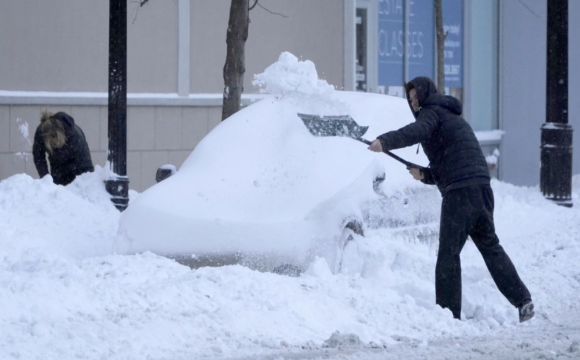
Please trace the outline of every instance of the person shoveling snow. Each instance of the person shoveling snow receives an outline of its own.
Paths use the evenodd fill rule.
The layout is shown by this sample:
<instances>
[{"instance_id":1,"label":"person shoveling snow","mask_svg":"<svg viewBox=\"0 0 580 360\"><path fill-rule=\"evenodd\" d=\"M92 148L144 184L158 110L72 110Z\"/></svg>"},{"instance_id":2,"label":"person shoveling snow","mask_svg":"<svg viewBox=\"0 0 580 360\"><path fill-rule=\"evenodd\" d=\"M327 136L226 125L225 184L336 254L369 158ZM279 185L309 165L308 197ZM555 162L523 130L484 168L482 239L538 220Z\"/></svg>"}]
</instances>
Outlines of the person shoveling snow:
<instances>
[{"instance_id":1,"label":"person shoveling snow","mask_svg":"<svg viewBox=\"0 0 580 360\"><path fill-rule=\"evenodd\" d=\"M436 303L442 307L450 309L455 319L461 319L461 274L460 253L469 235L481 253L497 287L513 306L518 307L520 323L534 317L534 308L529 291L520 278L512 262L500 244L496 234L493 217L494 203L493 191L490 186L490 177L485 158L471 127L461 116L462 111L460 102L455 98L438 94L436 87L432 80L426 77L417 77L405 85L408 100L416 121L397 130L383 134L368 146L371 151L382 152L405 147L420 143L430 161L430 167L426 169L411 167L409 171L413 178L427 184L437 185L443 197L439 241L439 247L436 268Z\"/></svg>"}]
</instances>

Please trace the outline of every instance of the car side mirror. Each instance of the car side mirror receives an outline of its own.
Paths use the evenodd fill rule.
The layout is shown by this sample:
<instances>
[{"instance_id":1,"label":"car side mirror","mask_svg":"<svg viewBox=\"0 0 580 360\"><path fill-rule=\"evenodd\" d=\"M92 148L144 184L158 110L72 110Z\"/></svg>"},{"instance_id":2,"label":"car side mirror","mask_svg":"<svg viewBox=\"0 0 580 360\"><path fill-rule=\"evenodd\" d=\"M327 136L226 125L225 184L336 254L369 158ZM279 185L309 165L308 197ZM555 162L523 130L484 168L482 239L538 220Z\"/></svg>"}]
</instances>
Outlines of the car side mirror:
<instances>
[{"instance_id":1,"label":"car side mirror","mask_svg":"<svg viewBox=\"0 0 580 360\"><path fill-rule=\"evenodd\" d=\"M161 166L157 171L156 174L156 182L158 183L164 180L173 175L177 172L176 166L169 164Z\"/></svg>"}]
</instances>

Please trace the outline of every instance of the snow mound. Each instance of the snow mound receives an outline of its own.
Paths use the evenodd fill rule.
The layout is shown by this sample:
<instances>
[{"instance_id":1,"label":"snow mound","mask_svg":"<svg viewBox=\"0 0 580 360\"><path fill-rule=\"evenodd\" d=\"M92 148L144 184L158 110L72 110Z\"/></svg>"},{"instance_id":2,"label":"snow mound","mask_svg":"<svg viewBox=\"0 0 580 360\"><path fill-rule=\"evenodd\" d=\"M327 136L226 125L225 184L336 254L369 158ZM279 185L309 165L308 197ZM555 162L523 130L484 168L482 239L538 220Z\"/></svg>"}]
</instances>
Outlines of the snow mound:
<instances>
[{"instance_id":1,"label":"snow mound","mask_svg":"<svg viewBox=\"0 0 580 360\"><path fill-rule=\"evenodd\" d=\"M281 95L296 93L308 95L330 96L334 91L334 87L323 80L319 79L314 63L308 60L301 61L295 56L288 52L283 52L280 56L277 62L271 65L262 73L254 76L253 84L261 88L261 92L270 94Z\"/></svg>"},{"instance_id":2,"label":"snow mound","mask_svg":"<svg viewBox=\"0 0 580 360\"><path fill-rule=\"evenodd\" d=\"M386 229L369 230L359 247L367 260L376 262L360 275L331 275L326 262L318 258L300 278L258 272L239 266L192 270L165 258L148 253L131 256L108 255L107 250L114 237L119 217L104 188L102 169L82 175L67 187L54 185L49 177L37 181L26 175L17 175L0 182L0 359L138 359L263 358L281 354L300 359L303 349L330 351L354 351L377 348L392 351L399 347L409 349L403 358L418 350L415 344L424 344L425 352L440 349L434 344L463 341L476 343L505 332L520 335L523 330L540 329L525 338L566 355L579 353L577 337L554 343L553 337L537 338L549 327L568 335L559 324L574 324L578 318L576 303L580 285L578 269L580 211L556 206L545 200L537 188L522 188L496 181L492 182L496 198L496 224L501 241L533 295L537 311L534 320L521 325L517 324L517 312L498 291L473 243L468 241L462 253L464 321L454 321L450 312L434 305L434 276L437 249L420 241L406 241ZM468 348L456 352L464 355Z\"/></svg>"},{"instance_id":3,"label":"snow mound","mask_svg":"<svg viewBox=\"0 0 580 360\"><path fill-rule=\"evenodd\" d=\"M113 205L104 185L104 170L97 165L95 172L78 176L75 181L66 187L53 184L50 174L38 181L25 174L15 175L0 182L0 248L18 257L27 251L58 256L82 258L110 253L117 228L105 228L102 224L117 224L119 213Z\"/></svg>"}]
</instances>

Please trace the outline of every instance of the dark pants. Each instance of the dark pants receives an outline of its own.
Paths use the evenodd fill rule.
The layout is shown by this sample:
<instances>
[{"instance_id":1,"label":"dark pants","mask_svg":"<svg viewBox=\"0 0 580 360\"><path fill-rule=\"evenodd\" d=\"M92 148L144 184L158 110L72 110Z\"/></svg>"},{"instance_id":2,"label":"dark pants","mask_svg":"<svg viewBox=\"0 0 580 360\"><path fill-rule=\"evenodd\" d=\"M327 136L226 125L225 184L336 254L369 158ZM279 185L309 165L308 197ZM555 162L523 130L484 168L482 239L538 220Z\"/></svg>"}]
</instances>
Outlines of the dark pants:
<instances>
[{"instance_id":1,"label":"dark pants","mask_svg":"<svg viewBox=\"0 0 580 360\"><path fill-rule=\"evenodd\" d=\"M518 307L531 298L529 291L521 280L512 262L500 244L495 231L493 216L494 204L493 192L489 185L479 185L453 190L444 195L442 205L438 256L436 267L436 303L442 307L450 309L456 319L460 319L462 295L460 253L469 235L482 255L494 281L500 291L513 306Z\"/></svg>"}]
</instances>

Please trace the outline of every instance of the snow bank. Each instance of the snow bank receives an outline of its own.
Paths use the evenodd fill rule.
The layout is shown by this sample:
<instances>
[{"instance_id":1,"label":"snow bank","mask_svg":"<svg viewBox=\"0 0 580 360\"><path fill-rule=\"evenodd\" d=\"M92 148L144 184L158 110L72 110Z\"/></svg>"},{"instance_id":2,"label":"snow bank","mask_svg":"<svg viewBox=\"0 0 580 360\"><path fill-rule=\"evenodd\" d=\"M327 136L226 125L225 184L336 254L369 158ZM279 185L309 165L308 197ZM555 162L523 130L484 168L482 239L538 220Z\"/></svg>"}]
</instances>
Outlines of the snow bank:
<instances>
[{"instance_id":1,"label":"snow bank","mask_svg":"<svg viewBox=\"0 0 580 360\"><path fill-rule=\"evenodd\" d=\"M13 251L19 254L23 251L30 251L67 257L80 258L110 253L116 233L116 226L110 226L118 221L119 214L112 204L104 186L104 170L97 165L96 172L80 175L73 183L66 187L55 185L49 175L40 180L35 180L24 174L16 175L0 182L0 247L9 253ZM105 223L109 229L102 228Z\"/></svg>"},{"instance_id":2,"label":"snow bank","mask_svg":"<svg viewBox=\"0 0 580 360\"><path fill-rule=\"evenodd\" d=\"M23 174L0 182L0 359L53 359L128 359L255 358L269 354L299 354L306 349L338 348L373 349L420 343L424 346L439 338L473 337L484 338L497 332L520 328L552 326L578 318L575 305L580 288L577 260L580 255L580 210L558 207L544 200L537 188L522 188L495 181L497 227L500 238L534 297L538 315L529 323L517 325L517 311L499 294L479 254L471 242L467 243L462 255L464 287L463 301L464 321L454 321L449 312L434 305L433 276L437 245L400 238L387 229L370 230L360 247L365 259L365 270L359 275L331 275L327 264L319 259L299 279L258 272L239 266L192 270L167 259L150 254L123 256L107 254L118 220L118 214L110 204L97 173L83 175L68 187L56 186L48 179L34 180ZM578 196L578 177L574 178L576 196Z\"/></svg>"}]
</instances>

